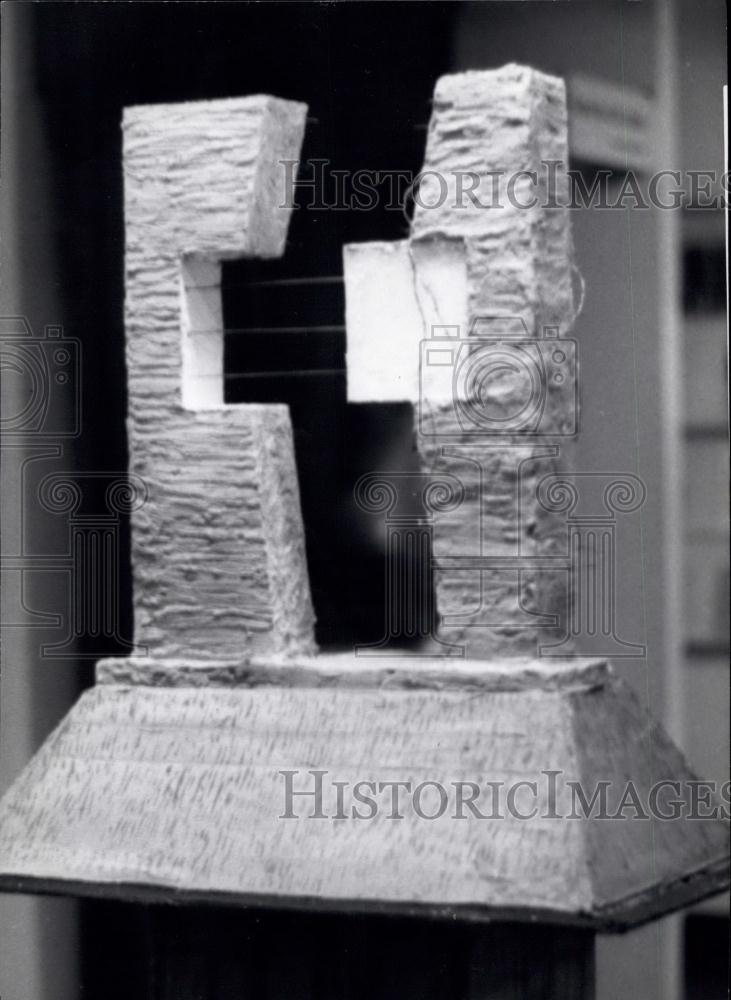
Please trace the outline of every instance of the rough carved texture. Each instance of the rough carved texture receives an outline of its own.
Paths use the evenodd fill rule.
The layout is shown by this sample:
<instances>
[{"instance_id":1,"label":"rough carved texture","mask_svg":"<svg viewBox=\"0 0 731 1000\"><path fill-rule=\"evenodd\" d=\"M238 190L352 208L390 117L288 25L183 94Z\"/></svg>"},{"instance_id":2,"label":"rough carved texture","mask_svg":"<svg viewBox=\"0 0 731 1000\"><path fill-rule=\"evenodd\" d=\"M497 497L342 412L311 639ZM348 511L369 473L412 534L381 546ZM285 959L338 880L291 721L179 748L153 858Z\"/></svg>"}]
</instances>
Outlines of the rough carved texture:
<instances>
[{"instance_id":1,"label":"rough carved texture","mask_svg":"<svg viewBox=\"0 0 731 1000\"><path fill-rule=\"evenodd\" d=\"M520 691L529 689L550 691L589 690L606 684L609 670L606 661L581 659L557 660L519 658L485 661L428 657L409 658L395 655L371 658L346 652L307 657L255 657L251 660L208 662L184 658L166 661L164 667L152 659L128 658L111 658L99 661L97 668L97 683L182 687L235 686L335 687L376 689L385 688L488 691L493 692Z\"/></svg>"},{"instance_id":2,"label":"rough carved texture","mask_svg":"<svg viewBox=\"0 0 731 1000\"><path fill-rule=\"evenodd\" d=\"M438 172L443 182L430 175L425 176L414 215L413 238L463 237L467 250L470 315L515 315L523 317L534 336L544 324L560 324L564 333L572 311L571 265L572 247L568 210L542 207L552 192L554 201L566 203L568 151L565 86L562 80L513 63L495 71L469 72L441 77L436 86L423 170ZM473 200L466 190L465 173L480 176ZM507 196L511 178L515 189L512 200L528 206L535 195L539 202L533 207L515 207ZM549 160L556 164L554 185L543 164ZM536 171L537 185L526 175L518 176L519 171ZM498 172L499 181L492 180L490 172Z\"/></svg>"},{"instance_id":3,"label":"rough carved texture","mask_svg":"<svg viewBox=\"0 0 731 1000\"><path fill-rule=\"evenodd\" d=\"M167 415L163 434L139 425L130 467L148 483L149 499L134 521L132 556L135 574L135 633L137 642L147 645L149 654L160 660L186 654L209 660L259 650L304 652L312 649L312 616L307 578L289 412L285 406L243 406L188 413L175 409Z\"/></svg>"},{"instance_id":4,"label":"rough carved texture","mask_svg":"<svg viewBox=\"0 0 731 1000\"><path fill-rule=\"evenodd\" d=\"M313 622L288 410L282 406L223 406L223 372L183 371L181 315L186 317L185 336L221 337L221 329L195 329L195 324L220 323L220 310L207 306L205 287L188 304L187 280L210 281L217 294L217 260L237 256L276 256L282 253L289 219L281 160L298 158L307 106L263 96L242 99L129 108L124 117L126 240L126 316L131 468L147 482L150 501L132 517L132 554L136 642L159 659L188 652L207 659L241 655L247 648L303 652L313 650ZM182 381L204 375L218 381L205 392L206 406L189 410L182 405ZM204 349L187 356L205 357Z\"/></svg>"},{"instance_id":5,"label":"rough carved texture","mask_svg":"<svg viewBox=\"0 0 731 1000\"><path fill-rule=\"evenodd\" d=\"M296 770L295 789L312 789L311 769L324 770L323 809L328 817L336 811L334 781L437 781L451 789L454 781L538 781L538 808L548 811L548 789L541 772L559 770L554 811L564 816L572 810L567 780L582 780L589 797L596 778L613 781L609 807L615 809L630 774L645 804L650 781L691 777L681 756L646 718L628 689L589 662L587 683L577 683L577 662L567 663L572 682L546 690L542 682L515 690L405 687L368 690L343 687L163 688L101 684L86 692L13 787L0 808L0 885L100 892L128 898L153 894L280 903L463 915L471 918L534 917L595 924L631 924L723 886L726 877L726 826L718 821L516 819L504 807L502 819L454 818L454 797L442 818L426 820L405 805L401 821L389 820L390 794L377 796L382 808L372 820L309 819L313 799L295 800L297 818L284 819L284 770ZM437 812L438 799L424 794L423 812ZM528 811L537 802L518 796L517 808Z\"/></svg>"},{"instance_id":6,"label":"rough carved texture","mask_svg":"<svg viewBox=\"0 0 731 1000\"><path fill-rule=\"evenodd\" d=\"M124 109L125 209L128 224L128 249L135 246L143 253L142 240L160 252L209 254L216 259L227 256L279 256L283 251L291 210L282 207L287 200L286 177L280 161L298 158L304 130L307 105L263 95L186 103L147 105Z\"/></svg>"},{"instance_id":7,"label":"rough carved texture","mask_svg":"<svg viewBox=\"0 0 731 1000\"><path fill-rule=\"evenodd\" d=\"M569 336L573 312L570 220L566 208L545 208L547 177L553 177L553 197L564 195L567 181L567 128L564 81L512 64L501 69L445 76L437 82L420 189L409 242L346 246L344 256L347 298L348 390L351 401L403 399L418 405L417 444L425 472L457 474L465 486L465 501L435 524L436 592L441 638L462 646L470 657L535 655L540 645L552 645L567 622L567 573L525 564L522 570L489 567L483 575L464 557L531 557L542 560L566 556L564 520L543 510L534 493L539 479L565 466L567 438L561 438L562 464L543 447L547 432L571 433L575 411L575 368L557 390L549 363L540 375L545 390L552 379L541 422L522 435L480 435L479 423L464 430L456 416L455 401L467 412L517 413L516 401L525 398L525 385L487 372L476 380L472 396L450 378L464 361L464 370L482 371L479 353L455 355L451 364L430 369L426 361L434 324L458 327L460 342L473 335L472 322L485 317L519 317L525 324L524 341L544 337L544 325L558 325L561 338ZM512 200L526 204L534 195L539 203L533 208L514 207L507 185L513 185ZM492 323L482 327L492 339L499 336ZM384 305L374 288L392 292ZM545 623L559 616L559 630ZM530 177L519 172L535 171L537 185ZM542 161L554 162L550 175Z\"/></svg>"},{"instance_id":8,"label":"rough carved texture","mask_svg":"<svg viewBox=\"0 0 731 1000\"><path fill-rule=\"evenodd\" d=\"M561 519L545 510L536 499L537 485L544 476L557 471L557 459L536 443L490 445L466 436L446 444L444 438L421 439L421 454L425 470L434 475L445 472L457 477L464 486L464 499L457 509L435 517L434 532L435 583L437 604L441 620L439 634L444 640L461 645L469 657L536 656L538 644L550 645L564 634L568 598L567 573L560 563L566 556L566 528ZM494 560L514 561L521 557L520 570L504 564L501 569ZM434 410L435 423L444 417L444 409ZM480 558L485 557L482 574L477 566ZM551 569L550 559L559 559L559 566ZM551 615L558 615L558 625L551 625Z\"/></svg>"}]
</instances>

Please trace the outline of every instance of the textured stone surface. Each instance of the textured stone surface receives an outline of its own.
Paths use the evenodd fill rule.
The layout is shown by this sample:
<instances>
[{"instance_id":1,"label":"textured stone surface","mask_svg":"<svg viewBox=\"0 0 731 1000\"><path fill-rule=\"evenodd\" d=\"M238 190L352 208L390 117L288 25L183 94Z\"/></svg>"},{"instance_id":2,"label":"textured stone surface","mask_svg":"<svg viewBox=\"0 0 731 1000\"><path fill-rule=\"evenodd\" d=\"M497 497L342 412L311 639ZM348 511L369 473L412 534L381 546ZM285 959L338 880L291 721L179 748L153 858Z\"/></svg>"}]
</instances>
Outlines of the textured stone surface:
<instances>
[{"instance_id":1,"label":"textured stone surface","mask_svg":"<svg viewBox=\"0 0 731 1000\"><path fill-rule=\"evenodd\" d=\"M435 475L445 472L457 477L464 486L464 498L457 510L435 515L433 556L436 560L435 583L437 606L441 617L440 638L462 646L467 656L482 658L537 655L537 645L557 641L565 628L569 583L565 566L566 528L561 519L545 510L535 499L539 480L556 469L556 458L536 443L519 446L507 442L489 445L468 437L449 444L439 437L421 439L420 448L425 469ZM434 410L436 420L443 418L444 410ZM551 615L558 615L561 621L552 625Z\"/></svg>"},{"instance_id":2,"label":"textured stone surface","mask_svg":"<svg viewBox=\"0 0 731 1000\"><path fill-rule=\"evenodd\" d=\"M354 245L344 248L348 350L348 396L352 402L405 400L417 408L417 445L426 473L456 475L466 488L460 507L436 519L434 551L438 561L435 579L441 638L463 646L467 656L535 655L540 644L556 642L557 630L547 623L559 616L565 629L568 594L566 569L545 570L546 561L566 556L564 521L543 509L534 494L539 479L564 467L568 439L575 429L577 372L571 350L564 345L562 366L553 366L554 350L540 350L548 335L569 338L573 316L571 231L567 209L546 207L565 193L567 182L567 128L564 81L511 64L501 69L445 76L437 82L423 170L409 241ZM542 413L524 424L510 420L527 398L544 399ZM473 558L528 559L520 569L485 564L481 574ZM562 463L545 446L548 434L561 441ZM489 434L479 417L490 413ZM531 398L526 372L535 376Z\"/></svg>"},{"instance_id":3,"label":"textured stone surface","mask_svg":"<svg viewBox=\"0 0 731 1000\"><path fill-rule=\"evenodd\" d=\"M605 685L609 675L609 665L603 660L570 659L565 661L519 658L485 661L433 657L383 656L376 660L348 652L314 656L254 657L250 660L210 662L183 658L165 661L164 666L152 659L130 658L111 658L100 661L97 666L98 683L188 687L239 686L333 687L379 689L401 689L466 690L498 692L529 690L590 690Z\"/></svg>"},{"instance_id":4,"label":"textured stone surface","mask_svg":"<svg viewBox=\"0 0 731 1000\"><path fill-rule=\"evenodd\" d=\"M523 317L534 336L544 324L558 324L564 329L572 314L571 262L572 250L569 215L565 208L545 208L548 176L541 164L549 160L557 163L553 193L558 202L566 202L568 153L565 85L562 80L513 63L495 71L475 71L441 77L436 86L423 170L437 172L444 179L439 183L433 175L424 177L419 199L414 212L413 239L464 238L467 252L470 315L514 315ZM462 195L458 192L459 176L468 173L481 178L474 190L476 203L465 191L467 180L462 180ZM531 207L515 207L507 195L510 182L514 187L512 201L528 206L536 196L538 203ZM520 171L535 171L537 183L530 177ZM447 186L446 198L441 183Z\"/></svg>"},{"instance_id":5,"label":"textured stone surface","mask_svg":"<svg viewBox=\"0 0 731 1000\"><path fill-rule=\"evenodd\" d=\"M138 640L150 642L150 657L101 662L98 685L83 695L0 803L0 889L184 902L208 901L288 907L370 910L494 920L560 921L592 927L627 927L703 897L728 885L726 824L709 820L561 819L571 808L569 781L580 782L588 799L599 782L610 782L609 809L616 807L631 777L644 804L653 781L683 782L677 798L688 804L690 773L683 759L602 661L532 661L508 621L489 643L480 628L464 631L472 655L505 654L485 661L309 655L311 624L289 424L285 408L216 406L221 327L217 260L221 253L279 252L286 227L256 216L233 183L219 204L214 181L231 166L251 196L259 184L247 158L251 145L283 128L290 111L258 97L205 109L138 109L127 116L127 192L129 213L128 298L132 466L150 486L151 498L135 518L133 534ZM505 439L496 449L452 436L449 455L440 436L426 435L421 454L428 469L458 471L466 488L459 521L436 525L436 552L440 562L482 555L553 557L558 536L534 502L537 472L516 473L536 458L537 443ZM336 781L478 783L538 782L538 800L515 802L558 817L480 819L470 811L428 820L407 808L400 823L388 819L387 804L372 821L320 819L284 819L283 770L296 770L304 783L313 769L324 770L324 808L337 809ZM533 964L512 970L516 930L508 928L505 936L479 937L484 951L469 971L472 993L529 994L590 995L590 943L560 932L556 952L543 947L540 976ZM454 133L483 135L490 110L479 82L472 77L456 97L442 89L438 113L460 103ZM439 602L462 615L476 594L450 567L439 571ZM534 322L547 292L540 262L522 262L527 321ZM514 586L491 570L490 611L508 611ZM498 130L523 142L525 121L500 98ZM537 75L511 68L513 91L534 99ZM173 963L187 989L201 978L197 952L190 949L199 979L189 978L185 960ZM538 580L523 578L531 610L542 606ZM194 141L202 134L221 160L210 166ZM541 230L518 227L521 246L539 245ZM246 149L238 150L230 112L240 113ZM432 400L436 427L452 419L442 400ZM438 273L423 284L451 295ZM516 525L512 516L519 505L528 516ZM558 778L553 798L545 772ZM440 255L421 256L428 268ZM264 953L268 973L279 971Z\"/></svg>"},{"instance_id":6,"label":"textured stone surface","mask_svg":"<svg viewBox=\"0 0 731 1000\"><path fill-rule=\"evenodd\" d=\"M135 517L132 550L135 592L135 637L158 660L187 653L206 659L240 655L249 650L305 652L312 649L312 615L306 569L296 472L288 410L283 406L224 407L192 413L173 408L159 433L151 426L144 436L139 426L132 455L132 469L148 483L150 499Z\"/></svg>"},{"instance_id":7,"label":"textured stone surface","mask_svg":"<svg viewBox=\"0 0 731 1000\"><path fill-rule=\"evenodd\" d=\"M652 781L691 778L681 755L648 720L629 690L596 664L569 661L567 684L556 682L562 665L536 665L534 685L523 663L523 686L515 690L495 688L497 665L484 688L421 686L417 669L410 687L353 688L341 685L342 665L331 672L335 683L291 688L282 686L179 688L101 684L86 692L3 800L0 810L0 885L6 888L103 893L124 898L179 898L457 915L470 918L556 919L599 926L632 924L722 887L727 881L725 823L708 820L645 821L636 819L552 819L572 813L569 781L581 781L589 799L596 780L612 781L607 804L614 811L631 776L645 805ZM438 782L453 792L443 816L427 820L404 803L401 821L390 820L391 792L375 792L380 807L374 819L330 819L337 810L335 781ZM537 781L537 797L517 795L517 810L545 812L528 820L512 816L503 797L497 818L455 817L454 782L476 782L485 792L487 781L512 783ZM285 809L283 770L297 771L294 788L312 790L311 770L323 770L323 819L310 819L313 799L296 800L295 818L281 819ZM439 799L424 793L422 813L438 812ZM559 771L553 803L543 771ZM552 689L544 684L547 669L555 675ZM479 799L482 814L492 812L486 798ZM518 673L512 664L506 670L508 684Z\"/></svg>"},{"instance_id":8,"label":"textured stone surface","mask_svg":"<svg viewBox=\"0 0 731 1000\"><path fill-rule=\"evenodd\" d=\"M290 212L285 205L284 173L279 160L298 158L307 106L264 96L241 99L128 108L124 116L126 243L126 313L130 466L148 484L149 502L132 516L132 556L136 642L158 659L185 653L207 659L240 655L247 649L306 652L313 649L313 623L289 416L286 406L224 406L220 259L241 256L277 256L283 252Z\"/></svg>"}]
</instances>

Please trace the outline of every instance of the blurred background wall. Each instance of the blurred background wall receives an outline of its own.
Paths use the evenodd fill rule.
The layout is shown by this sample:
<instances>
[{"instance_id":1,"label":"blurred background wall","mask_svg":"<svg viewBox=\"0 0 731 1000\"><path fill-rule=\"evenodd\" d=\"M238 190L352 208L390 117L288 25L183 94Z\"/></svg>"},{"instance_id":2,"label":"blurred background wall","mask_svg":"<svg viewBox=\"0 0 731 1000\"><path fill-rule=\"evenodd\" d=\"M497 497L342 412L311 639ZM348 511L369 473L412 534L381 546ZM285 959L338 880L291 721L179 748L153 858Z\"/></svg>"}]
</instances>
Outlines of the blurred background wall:
<instances>
[{"instance_id":1,"label":"blurred background wall","mask_svg":"<svg viewBox=\"0 0 731 1000\"><path fill-rule=\"evenodd\" d=\"M721 0L613 2L278 5L5 5L2 28L2 316L27 316L36 336L54 324L80 343L81 434L52 454L54 434L18 437L3 458L3 552L62 553L67 526L37 506L39 475L64 469L111 474L126 467L123 301L123 227L120 118L123 105L267 92L309 102L311 120L303 156L327 155L333 169L420 169L434 79L444 72L522 62L567 78L570 94L581 94L581 76L611 84L630 101L637 94L651 103L640 137L648 159L640 169L723 170L721 87L726 78L725 9ZM581 347L583 412L577 466L584 471L633 472L648 486L648 502L620 531L619 619L624 637L647 644L647 656L618 665L653 713L663 718L701 776L725 781L728 756L727 493L722 212L699 209L683 211L573 211L577 263L587 284L584 308L574 332ZM5 896L0 901L0 995L6 1000L131 996L124 952L109 943L140 932L129 907ZM90 680L94 644L80 634L67 658L48 660L40 646L58 639L58 629L41 627L21 608L16 578L4 573L0 694L0 787L5 787ZM633 994L651 1000L725 997L723 942L728 911L722 900L625 937L601 941L598 955L601 1000ZM402 238L407 227L402 215L379 210L363 213L321 213L317 269L334 273L344 241ZM28 574L24 601L32 609L68 614L64 573ZM598 138L571 161L588 178L605 165L606 150ZM121 566L120 637L131 635L128 562ZM23 385L4 371L3 413L23 404ZM611 162L614 190L624 174ZM73 407L70 394L57 405Z\"/></svg>"}]
</instances>

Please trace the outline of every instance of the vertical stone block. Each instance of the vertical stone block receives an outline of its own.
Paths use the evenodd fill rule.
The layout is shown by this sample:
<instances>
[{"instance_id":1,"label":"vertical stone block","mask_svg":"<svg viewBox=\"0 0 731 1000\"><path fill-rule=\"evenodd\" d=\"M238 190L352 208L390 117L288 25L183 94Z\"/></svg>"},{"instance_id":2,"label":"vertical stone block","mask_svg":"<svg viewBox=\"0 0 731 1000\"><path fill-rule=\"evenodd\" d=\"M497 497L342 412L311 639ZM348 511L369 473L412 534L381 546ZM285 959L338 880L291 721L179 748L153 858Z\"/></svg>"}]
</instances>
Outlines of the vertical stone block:
<instances>
[{"instance_id":1,"label":"vertical stone block","mask_svg":"<svg viewBox=\"0 0 731 1000\"><path fill-rule=\"evenodd\" d=\"M557 440L565 446L576 425L576 369L572 343L554 346L547 338L568 338L573 320L572 245L568 210L558 207L567 192L567 118L563 81L511 64L501 69L445 76L438 81L410 239L398 243L351 245L344 250L348 347L348 396L352 402L404 400L417 406L417 443L425 472L458 475L466 488L461 506L434 521L435 589L443 639L463 645L467 656L535 655L537 642L555 639L551 616L566 612L567 576L559 564L565 530L561 521L541 508L535 492L539 478L556 470Z\"/></svg>"},{"instance_id":2,"label":"vertical stone block","mask_svg":"<svg viewBox=\"0 0 731 1000\"><path fill-rule=\"evenodd\" d=\"M460 238L466 242L470 315L509 315L522 317L533 335L538 335L542 326L556 324L565 329L573 310L571 279L572 243L568 210L557 205L566 203L568 155L566 99L564 81L513 63L495 71L473 71L441 77L436 86L421 183L413 221L412 240Z\"/></svg>"},{"instance_id":3,"label":"vertical stone block","mask_svg":"<svg viewBox=\"0 0 731 1000\"><path fill-rule=\"evenodd\" d=\"M276 257L283 253L290 213L281 161L298 158L307 106L266 96L239 99L128 108L124 116L126 243L126 304L130 465L148 484L149 501L132 520L135 638L151 657L240 658L251 651L283 653L313 651L313 622L289 415L286 406L224 405L223 385L223 323L220 290L220 261L238 257Z\"/></svg>"}]
</instances>

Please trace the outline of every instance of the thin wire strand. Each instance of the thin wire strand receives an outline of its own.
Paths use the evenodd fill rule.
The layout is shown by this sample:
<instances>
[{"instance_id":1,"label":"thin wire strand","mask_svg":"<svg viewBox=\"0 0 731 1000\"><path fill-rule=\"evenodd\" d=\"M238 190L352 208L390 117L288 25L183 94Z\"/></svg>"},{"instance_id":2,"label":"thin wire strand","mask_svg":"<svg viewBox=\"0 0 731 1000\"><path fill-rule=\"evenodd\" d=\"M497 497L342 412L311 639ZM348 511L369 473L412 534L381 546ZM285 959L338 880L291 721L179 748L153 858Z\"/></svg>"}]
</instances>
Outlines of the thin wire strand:
<instances>
[{"instance_id":1,"label":"thin wire strand","mask_svg":"<svg viewBox=\"0 0 731 1000\"><path fill-rule=\"evenodd\" d=\"M330 284L334 285L343 284L344 280L343 275L335 275L322 277L316 276L295 278L265 279L257 281L225 282L225 289L238 288L256 288L313 285Z\"/></svg>"},{"instance_id":2,"label":"thin wire strand","mask_svg":"<svg viewBox=\"0 0 731 1000\"><path fill-rule=\"evenodd\" d=\"M223 376L225 381L252 379L302 377L332 377L345 375L347 369L343 368L328 368L326 369L292 370L286 371L246 372L227 373Z\"/></svg>"},{"instance_id":3,"label":"thin wire strand","mask_svg":"<svg viewBox=\"0 0 731 1000\"><path fill-rule=\"evenodd\" d=\"M328 325L312 325L308 326L280 327L224 328L224 334L234 335L251 334L286 334L321 333L344 333L347 328L343 325L332 326ZM194 330L193 334L210 335L221 332L215 330Z\"/></svg>"}]
</instances>

